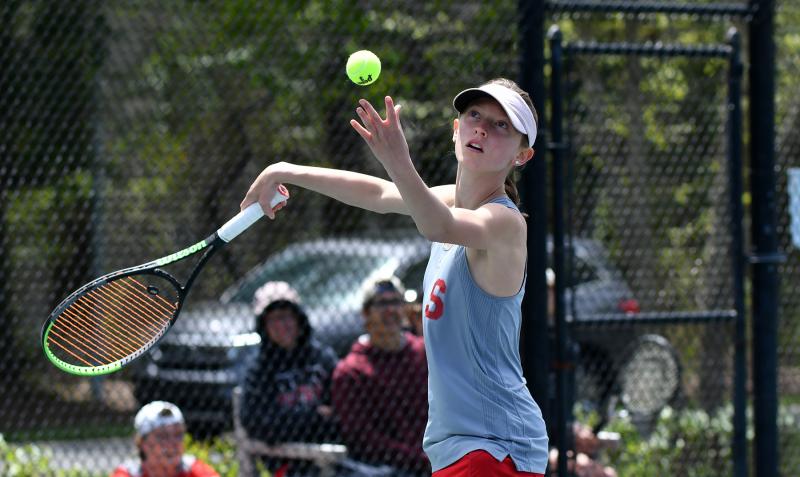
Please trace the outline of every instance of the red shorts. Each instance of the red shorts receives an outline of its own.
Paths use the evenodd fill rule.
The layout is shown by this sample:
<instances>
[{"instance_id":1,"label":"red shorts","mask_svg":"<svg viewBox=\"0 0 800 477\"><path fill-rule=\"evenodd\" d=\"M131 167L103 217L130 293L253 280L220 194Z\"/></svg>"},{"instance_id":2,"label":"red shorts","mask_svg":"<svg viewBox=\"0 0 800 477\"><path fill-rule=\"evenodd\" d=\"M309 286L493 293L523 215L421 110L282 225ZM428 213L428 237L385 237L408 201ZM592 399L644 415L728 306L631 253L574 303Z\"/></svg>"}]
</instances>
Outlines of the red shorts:
<instances>
[{"instance_id":1,"label":"red shorts","mask_svg":"<svg viewBox=\"0 0 800 477\"><path fill-rule=\"evenodd\" d=\"M487 476L506 477L544 477L542 474L518 471L509 455L502 462L498 462L490 453L482 450L476 450L467 454L457 461L446 468L434 472L432 477L483 477Z\"/></svg>"}]
</instances>

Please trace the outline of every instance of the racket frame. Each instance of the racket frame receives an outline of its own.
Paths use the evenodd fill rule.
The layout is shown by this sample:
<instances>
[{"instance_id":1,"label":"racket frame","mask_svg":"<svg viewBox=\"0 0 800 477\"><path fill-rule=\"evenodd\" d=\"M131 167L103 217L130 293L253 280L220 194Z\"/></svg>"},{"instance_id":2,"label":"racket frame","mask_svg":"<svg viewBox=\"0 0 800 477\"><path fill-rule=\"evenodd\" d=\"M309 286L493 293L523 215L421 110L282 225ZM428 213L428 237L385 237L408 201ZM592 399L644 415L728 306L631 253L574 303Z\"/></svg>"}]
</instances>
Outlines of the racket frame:
<instances>
[{"instance_id":1,"label":"racket frame","mask_svg":"<svg viewBox=\"0 0 800 477\"><path fill-rule=\"evenodd\" d=\"M227 222L214 233L205 239L181 250L155 260L140 265L119 270L102 276L84 285L65 298L51 313L43 325L41 333L41 342L45 355L52 364L70 374L81 376L95 376L113 373L132 362L154 346L161 340L176 322L190 288L204 266L217 250L229 242L265 215L262 208L258 203L253 203ZM59 358L48 346L48 338L51 330L62 313L88 292L112 281L135 275L152 274L166 280L175 287L178 294L176 306L168 323L158 334L126 356L113 362L97 366L80 366L69 363ZM161 267L176 263L196 255L203 250L203 254L187 278L185 285L181 285L179 281ZM289 193L283 185L279 185L277 191L270 204L272 209L289 198Z\"/></svg>"},{"instance_id":2,"label":"racket frame","mask_svg":"<svg viewBox=\"0 0 800 477\"><path fill-rule=\"evenodd\" d=\"M42 327L41 338L43 350L49 361L60 369L70 374L81 376L95 376L116 372L143 354L158 343L177 320L188 292L202 268L220 247L226 243L215 233L204 240L175 253L140 265L116 271L102 276L84 285L65 298L52 312ZM167 325L154 337L135 351L114 362L97 366L80 366L66 362L58 357L47 344L50 331L60 315L80 298L90 291L113 281L127 277L151 274L167 281L174 286L178 295L176 305ZM171 274L161 268L184 260L196 255L202 251L203 254L183 285Z\"/></svg>"}]
</instances>

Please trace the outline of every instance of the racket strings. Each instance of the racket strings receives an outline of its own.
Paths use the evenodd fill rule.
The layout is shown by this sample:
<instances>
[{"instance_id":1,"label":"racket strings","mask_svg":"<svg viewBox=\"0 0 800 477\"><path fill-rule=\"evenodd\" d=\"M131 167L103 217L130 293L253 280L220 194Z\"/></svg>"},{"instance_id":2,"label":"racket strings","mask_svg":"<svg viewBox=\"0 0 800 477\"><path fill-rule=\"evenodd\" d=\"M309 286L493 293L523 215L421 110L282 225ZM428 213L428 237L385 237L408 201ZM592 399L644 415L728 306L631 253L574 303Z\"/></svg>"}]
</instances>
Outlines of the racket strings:
<instances>
[{"instance_id":1,"label":"racket strings","mask_svg":"<svg viewBox=\"0 0 800 477\"><path fill-rule=\"evenodd\" d=\"M158 293L151 293L152 288L131 276L112 281L93 289L79 298L63 311L52 327L48 339L49 343L63 352L62 360L78 365L98 366L119 361L147 347L167 329L177 306L177 297L173 302ZM167 289L162 287L155 290Z\"/></svg>"}]
</instances>

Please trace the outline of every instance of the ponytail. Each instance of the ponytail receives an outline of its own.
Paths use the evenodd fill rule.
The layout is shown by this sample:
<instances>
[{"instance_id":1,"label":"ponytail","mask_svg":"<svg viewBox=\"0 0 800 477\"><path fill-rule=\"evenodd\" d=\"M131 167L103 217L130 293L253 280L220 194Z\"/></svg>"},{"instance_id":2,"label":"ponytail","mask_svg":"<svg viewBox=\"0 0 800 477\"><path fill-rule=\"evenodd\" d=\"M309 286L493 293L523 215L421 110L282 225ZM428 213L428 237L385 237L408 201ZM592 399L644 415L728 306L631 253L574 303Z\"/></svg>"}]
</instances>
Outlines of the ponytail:
<instances>
[{"instance_id":1,"label":"ponytail","mask_svg":"<svg viewBox=\"0 0 800 477\"><path fill-rule=\"evenodd\" d=\"M505 180L504 187L506 195L512 200L515 205L519 206L520 201L519 193L516 184L515 176L515 172L513 169L508 175Z\"/></svg>"}]
</instances>

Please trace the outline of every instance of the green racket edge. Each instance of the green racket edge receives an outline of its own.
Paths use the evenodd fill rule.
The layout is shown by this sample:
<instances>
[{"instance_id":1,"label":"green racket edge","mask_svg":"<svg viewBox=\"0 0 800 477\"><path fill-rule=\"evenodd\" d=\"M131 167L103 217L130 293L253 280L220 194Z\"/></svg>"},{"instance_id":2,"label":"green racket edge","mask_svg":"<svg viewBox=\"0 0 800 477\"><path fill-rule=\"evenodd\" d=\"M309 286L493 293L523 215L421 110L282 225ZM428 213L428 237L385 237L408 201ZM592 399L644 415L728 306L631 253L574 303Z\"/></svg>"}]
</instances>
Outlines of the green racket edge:
<instances>
[{"instance_id":1,"label":"green racket edge","mask_svg":"<svg viewBox=\"0 0 800 477\"><path fill-rule=\"evenodd\" d=\"M47 359L58 368L70 374L78 376L98 376L113 373L140 356L149 349L164 335L165 331L156 336L149 344L132 354L114 362L99 366L78 366L65 362L57 357L49 348L47 344L50 330L55 323L51 316L43 328L41 335L42 348ZM118 271L97 279L85 285L66 298L56 309L65 308L67 303L73 302L85 289L90 288L100 281L123 274L150 268L162 266L176 262L196 253L210 245L218 237L214 234L209 237L180 251L147 263Z\"/></svg>"},{"instance_id":2,"label":"green racket edge","mask_svg":"<svg viewBox=\"0 0 800 477\"><path fill-rule=\"evenodd\" d=\"M159 340L164 333L163 332L153 339L151 343L132 354L114 362L99 366L78 366L67 363L57 357L49 348L46 344L49 333L54 323L49 323L45 330L43 338L43 346L44 352L49 361L58 368L70 374L78 376L96 376L114 373L119 370L125 365L137 358L152 347L153 344Z\"/></svg>"}]
</instances>

